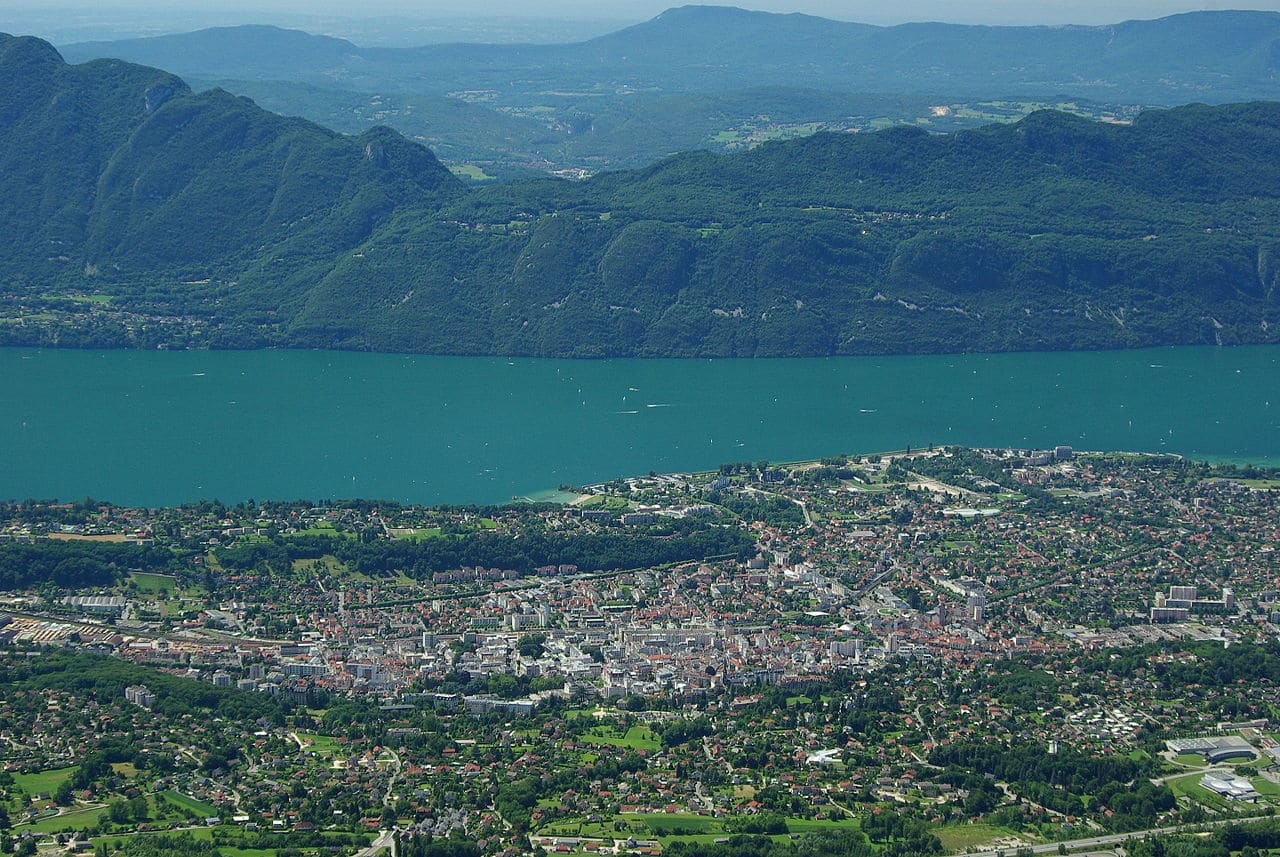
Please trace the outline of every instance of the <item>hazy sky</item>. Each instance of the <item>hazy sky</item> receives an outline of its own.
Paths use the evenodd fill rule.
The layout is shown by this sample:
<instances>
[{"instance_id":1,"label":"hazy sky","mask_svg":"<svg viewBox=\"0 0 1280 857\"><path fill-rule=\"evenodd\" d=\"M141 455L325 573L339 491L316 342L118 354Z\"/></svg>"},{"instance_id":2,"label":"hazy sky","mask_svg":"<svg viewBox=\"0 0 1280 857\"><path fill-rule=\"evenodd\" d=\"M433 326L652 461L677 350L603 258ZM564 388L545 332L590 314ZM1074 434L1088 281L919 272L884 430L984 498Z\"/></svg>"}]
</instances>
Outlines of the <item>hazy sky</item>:
<instances>
[{"instance_id":1,"label":"hazy sky","mask_svg":"<svg viewBox=\"0 0 1280 857\"><path fill-rule=\"evenodd\" d=\"M996 23L1006 21L1057 23L1068 21L1111 22L1127 17L1153 17L1196 8L1245 8L1280 9L1280 2L1217 2L1165 0L899 0L890 4L880 0L744 0L740 2L708 3L782 12L802 12L845 20L891 19L897 21L932 19ZM454 13L465 14L483 11L508 14L646 18L672 6L687 4L678 0L539 0L530 4L508 0L477 0L473 4L452 0L368 0L355 7L407 14ZM336 0L267 0L255 3L248 0L230 0L225 5L237 4L242 8L264 8L268 6L301 11L327 6L332 14L353 8L353 3ZM179 5L190 0L176 0Z\"/></svg>"},{"instance_id":2,"label":"hazy sky","mask_svg":"<svg viewBox=\"0 0 1280 857\"><path fill-rule=\"evenodd\" d=\"M497 0L100 0L94 3L89 0L0 0L0 30L7 20L24 21L38 15L50 16L63 6L86 21L104 24L141 15L153 27L166 30L166 21L275 22L314 16L340 16L363 17L389 15L425 18L463 16L546 18L568 17L601 20L644 20L671 6L684 5L685 0ZM1017 24L1110 23L1131 18L1149 18L1196 9L1248 8L1280 11L1280 0L1044 0L897 0L891 4L880 0L741 0L718 3L779 12L804 12L838 19L883 24L922 20Z\"/></svg>"}]
</instances>

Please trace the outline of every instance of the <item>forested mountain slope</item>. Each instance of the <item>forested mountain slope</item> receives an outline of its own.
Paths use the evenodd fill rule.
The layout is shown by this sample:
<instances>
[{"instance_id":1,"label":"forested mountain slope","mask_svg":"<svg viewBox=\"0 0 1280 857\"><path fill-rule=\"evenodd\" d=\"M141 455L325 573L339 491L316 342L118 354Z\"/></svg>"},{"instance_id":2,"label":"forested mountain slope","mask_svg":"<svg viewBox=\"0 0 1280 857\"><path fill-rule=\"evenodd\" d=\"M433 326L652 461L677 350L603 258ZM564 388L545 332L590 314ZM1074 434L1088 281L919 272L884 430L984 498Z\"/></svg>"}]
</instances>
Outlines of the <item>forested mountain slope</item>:
<instances>
[{"instance_id":1,"label":"forested mountain slope","mask_svg":"<svg viewBox=\"0 0 1280 857\"><path fill-rule=\"evenodd\" d=\"M691 153L580 183L541 179L465 191L427 150L380 128L351 138L269 113L217 90L195 96L165 73L111 61L69 67L41 41L0 37L0 183L0 272L5 280L0 342L154 346L277 345L473 354L723 356L1112 347L1191 342L1275 342L1280 321L1280 104L1260 103L1143 112L1131 126L1101 124L1046 110L1017 123L937 136L906 128L867 134L822 134L734 155Z\"/></svg>"}]
</instances>

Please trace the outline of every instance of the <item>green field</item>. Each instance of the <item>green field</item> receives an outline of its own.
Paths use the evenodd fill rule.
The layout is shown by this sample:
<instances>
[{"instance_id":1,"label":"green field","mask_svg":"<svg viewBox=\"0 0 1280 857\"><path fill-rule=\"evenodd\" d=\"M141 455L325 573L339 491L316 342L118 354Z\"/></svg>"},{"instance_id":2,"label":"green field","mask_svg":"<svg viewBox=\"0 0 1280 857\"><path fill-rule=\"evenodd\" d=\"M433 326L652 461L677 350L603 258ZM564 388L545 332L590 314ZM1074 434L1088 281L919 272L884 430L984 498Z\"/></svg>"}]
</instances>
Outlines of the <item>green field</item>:
<instances>
[{"instance_id":1,"label":"green field","mask_svg":"<svg viewBox=\"0 0 1280 857\"><path fill-rule=\"evenodd\" d=\"M396 534L396 538L410 540L418 541L435 538L439 538L443 536L443 530L439 527L427 528L416 529L410 532L402 532Z\"/></svg>"},{"instance_id":2,"label":"green field","mask_svg":"<svg viewBox=\"0 0 1280 857\"><path fill-rule=\"evenodd\" d=\"M931 832L938 837L947 852L956 852L981 846L1003 837L1016 835L1012 830L993 824L972 824L949 825L933 829Z\"/></svg>"},{"instance_id":3,"label":"green field","mask_svg":"<svg viewBox=\"0 0 1280 857\"><path fill-rule=\"evenodd\" d=\"M478 166L467 164L457 164L449 166L449 170L456 176L474 181L491 181L495 178L487 174Z\"/></svg>"},{"instance_id":4,"label":"green field","mask_svg":"<svg viewBox=\"0 0 1280 857\"><path fill-rule=\"evenodd\" d=\"M694 813L626 813L592 822L579 818L556 821L537 831L538 835L578 836L587 838L606 839L629 836L658 839L664 846L677 841L709 844L717 839L731 835L725 828L724 820ZM858 831L861 827L856 819L832 820L815 820L787 817L788 834L776 834L770 838L780 841L789 841L791 835L810 833L820 831Z\"/></svg>"},{"instance_id":5,"label":"green field","mask_svg":"<svg viewBox=\"0 0 1280 857\"><path fill-rule=\"evenodd\" d=\"M358 534L353 532L341 531L330 525L322 524L300 530L293 534L289 537L314 536L322 536L334 538L346 538L353 539L358 538Z\"/></svg>"},{"instance_id":6,"label":"green field","mask_svg":"<svg viewBox=\"0 0 1280 857\"><path fill-rule=\"evenodd\" d=\"M78 766L68 767L27 774L14 774L15 785L28 795L33 796L43 793L52 793L64 781L70 778Z\"/></svg>"},{"instance_id":7,"label":"green field","mask_svg":"<svg viewBox=\"0 0 1280 857\"><path fill-rule=\"evenodd\" d=\"M1275 490L1280 489L1280 480L1270 479L1232 479L1232 481L1250 488L1266 490Z\"/></svg>"},{"instance_id":8,"label":"green field","mask_svg":"<svg viewBox=\"0 0 1280 857\"><path fill-rule=\"evenodd\" d=\"M1185 796L1208 807L1220 810L1226 810L1230 807L1228 801L1221 796L1205 788L1199 784L1202 775L1197 773L1167 781L1168 786L1176 796Z\"/></svg>"},{"instance_id":9,"label":"green field","mask_svg":"<svg viewBox=\"0 0 1280 857\"><path fill-rule=\"evenodd\" d=\"M1267 797L1275 797L1280 796L1280 784L1277 784L1263 777L1251 778L1251 782L1260 795Z\"/></svg>"},{"instance_id":10,"label":"green field","mask_svg":"<svg viewBox=\"0 0 1280 857\"><path fill-rule=\"evenodd\" d=\"M97 807L89 809L79 810L48 818L41 819L32 824L15 826L15 831L31 831L37 833L55 833L67 830L82 829L96 825L101 816L107 812L107 807Z\"/></svg>"},{"instance_id":11,"label":"green field","mask_svg":"<svg viewBox=\"0 0 1280 857\"><path fill-rule=\"evenodd\" d=\"M603 726L596 726L582 736L582 740L588 743L633 749L658 750L661 745L657 735L647 728L642 726L632 726L624 733L611 727Z\"/></svg>"},{"instance_id":12,"label":"green field","mask_svg":"<svg viewBox=\"0 0 1280 857\"><path fill-rule=\"evenodd\" d=\"M803 834L822 831L856 831L861 829L858 820L854 818L834 820L807 819L791 817L787 817L786 821L789 832L796 834Z\"/></svg>"},{"instance_id":13,"label":"green field","mask_svg":"<svg viewBox=\"0 0 1280 857\"><path fill-rule=\"evenodd\" d=\"M307 745L306 749L321 755L333 755L339 752L340 744L337 738L309 733L297 733L298 737Z\"/></svg>"},{"instance_id":14,"label":"green field","mask_svg":"<svg viewBox=\"0 0 1280 857\"><path fill-rule=\"evenodd\" d=\"M162 792L161 796L166 801L182 810L188 811L200 818L206 818L219 815L217 809L210 804L171 790Z\"/></svg>"},{"instance_id":15,"label":"green field","mask_svg":"<svg viewBox=\"0 0 1280 857\"><path fill-rule=\"evenodd\" d=\"M584 509L604 510L615 511L626 509L630 507L629 501L621 497L601 494L596 494L577 504L577 508Z\"/></svg>"},{"instance_id":16,"label":"green field","mask_svg":"<svg viewBox=\"0 0 1280 857\"><path fill-rule=\"evenodd\" d=\"M417 541L439 538L457 538L469 533L494 530L498 527L497 521L487 518L477 518L455 525L451 525L447 533L443 527L423 527L395 533L396 538Z\"/></svg>"},{"instance_id":17,"label":"green field","mask_svg":"<svg viewBox=\"0 0 1280 857\"><path fill-rule=\"evenodd\" d=\"M624 814L619 817L632 824L633 832L639 824L646 827L656 836L668 835L674 830L682 829L697 834L723 834L723 825L718 821L710 817L689 813L665 813L661 814Z\"/></svg>"},{"instance_id":18,"label":"green field","mask_svg":"<svg viewBox=\"0 0 1280 857\"><path fill-rule=\"evenodd\" d=\"M128 838L145 838L163 835L180 835L184 838L200 842L212 842L214 829L202 827L182 830L180 834L160 833L126 833L112 834L95 837L90 840L95 847L100 843L106 843L109 849L113 843ZM267 849L239 848L229 845L221 845L217 851L224 857L276 857L283 849ZM320 834L326 838L343 835L339 833L324 832ZM364 836L365 842L371 841L372 837Z\"/></svg>"},{"instance_id":19,"label":"green field","mask_svg":"<svg viewBox=\"0 0 1280 857\"><path fill-rule=\"evenodd\" d=\"M172 575L138 572L131 572L130 577L139 591L145 593L162 593L166 595L172 594L177 588L176 578Z\"/></svg>"}]
</instances>

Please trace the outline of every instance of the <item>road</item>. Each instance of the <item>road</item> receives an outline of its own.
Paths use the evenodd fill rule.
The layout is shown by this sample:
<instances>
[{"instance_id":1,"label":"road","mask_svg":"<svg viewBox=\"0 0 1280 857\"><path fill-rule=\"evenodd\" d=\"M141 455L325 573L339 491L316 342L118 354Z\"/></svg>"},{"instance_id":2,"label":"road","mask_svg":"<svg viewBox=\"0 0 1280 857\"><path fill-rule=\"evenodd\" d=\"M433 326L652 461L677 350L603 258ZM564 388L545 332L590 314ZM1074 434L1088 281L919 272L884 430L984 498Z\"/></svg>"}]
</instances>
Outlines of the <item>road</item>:
<instances>
[{"instance_id":1,"label":"road","mask_svg":"<svg viewBox=\"0 0 1280 857\"><path fill-rule=\"evenodd\" d=\"M1081 839L1002 849L967 853L964 857L1012 857L1019 851L1040 854L1056 853L1061 845L1069 850L1101 848L1123 844L1126 840L1143 838L1150 836L1182 832L1201 831L1205 829L1224 826L1236 823L1245 823L1258 819L1252 818L1233 818L1192 825L1185 825L1157 828L1120 834L1111 834Z\"/></svg>"},{"instance_id":2,"label":"road","mask_svg":"<svg viewBox=\"0 0 1280 857\"><path fill-rule=\"evenodd\" d=\"M1172 780L1207 773L1223 773L1234 774L1235 770L1233 767L1224 765L1214 765L1202 768L1190 768L1168 775L1152 779L1151 782L1156 785L1164 785Z\"/></svg>"},{"instance_id":3,"label":"road","mask_svg":"<svg viewBox=\"0 0 1280 857\"><path fill-rule=\"evenodd\" d=\"M702 801L707 811L714 815L715 808L712 799L703 793L703 786L700 779L695 782L695 794L698 799Z\"/></svg>"},{"instance_id":4,"label":"road","mask_svg":"<svg viewBox=\"0 0 1280 857\"><path fill-rule=\"evenodd\" d=\"M392 805L393 790L402 769L402 763L398 754L393 750L385 747L384 751L391 756L393 768L383 800L384 807L388 807Z\"/></svg>"},{"instance_id":5,"label":"road","mask_svg":"<svg viewBox=\"0 0 1280 857\"><path fill-rule=\"evenodd\" d=\"M370 846L357 852L353 857L372 857L385 850L390 850L393 856L395 854L394 831L390 830L381 830L378 836Z\"/></svg>"}]
</instances>

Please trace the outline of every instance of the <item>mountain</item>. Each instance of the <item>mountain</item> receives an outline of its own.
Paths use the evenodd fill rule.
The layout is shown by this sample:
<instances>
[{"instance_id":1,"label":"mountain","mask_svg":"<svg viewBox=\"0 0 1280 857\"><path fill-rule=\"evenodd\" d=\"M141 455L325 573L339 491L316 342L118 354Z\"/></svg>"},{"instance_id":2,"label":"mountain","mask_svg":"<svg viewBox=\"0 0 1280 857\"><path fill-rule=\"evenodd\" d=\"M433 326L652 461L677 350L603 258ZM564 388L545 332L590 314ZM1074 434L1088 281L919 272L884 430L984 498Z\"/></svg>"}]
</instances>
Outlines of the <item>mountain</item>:
<instances>
[{"instance_id":1,"label":"mountain","mask_svg":"<svg viewBox=\"0 0 1280 857\"><path fill-rule=\"evenodd\" d=\"M373 92L387 90L442 94L485 89L511 105L549 92L582 91L604 94L644 92L687 93L769 86L789 86L838 91L891 92L960 98L1060 94L1114 103L1174 104L1194 100L1220 102L1275 96L1280 78L1280 12L1189 12L1151 21L1131 21L1109 26L1006 27L918 24L882 27L833 21L805 15L752 12L729 7L688 6L666 11L651 21L580 43L552 45L438 45L398 49L359 48L341 40L264 27L222 28L178 35L66 46L65 54L72 62L108 56L156 65L180 74L206 78L281 79Z\"/></svg>"},{"instance_id":2,"label":"mountain","mask_svg":"<svg viewBox=\"0 0 1280 857\"><path fill-rule=\"evenodd\" d=\"M917 124L937 132L1017 119L1046 103L1000 101L939 103L921 96L840 93L780 87L660 96L605 97L568 94L548 98L546 104L528 108L496 109L450 97L401 93L362 93L289 81L204 80L190 77L187 82L198 89L216 86L249 98L272 112L301 116L343 133L358 133L381 123L428 147L441 159L480 180L580 168L589 172L646 166L666 156L687 150L739 151L769 140L805 136L820 131L870 130L896 124ZM1079 100L1052 105L1090 116L1131 116L1137 109L1094 104Z\"/></svg>"},{"instance_id":3,"label":"mountain","mask_svg":"<svg viewBox=\"0 0 1280 857\"><path fill-rule=\"evenodd\" d=\"M1274 342L1280 329L1280 233L1273 218L1280 203L1280 104L1256 104L1147 112L1131 127L1097 124L1056 112L1039 112L1016 124L942 136L904 127L862 136L823 134L730 157L691 152L644 170L606 175L579 185L511 185L474 192L448 212L459 224L408 223L392 243L373 237L359 259L345 260L313 290L289 329L298 342L326 341L357 348L587 356L744 356L1124 347L1165 343Z\"/></svg>"},{"instance_id":4,"label":"mountain","mask_svg":"<svg viewBox=\"0 0 1280 857\"><path fill-rule=\"evenodd\" d=\"M110 59L69 67L51 46L36 39L0 36L0 188L0 233L6 237L0 256L0 276L17 285L51 282L73 270L82 277L117 276L127 280L140 272L199 270L205 265L261 263L265 259L323 259L363 241L396 208L411 198L418 205L455 196L462 187L428 150L381 128L348 138L305 121L279 117L217 89L196 95L171 74Z\"/></svg>"},{"instance_id":5,"label":"mountain","mask_svg":"<svg viewBox=\"0 0 1280 857\"><path fill-rule=\"evenodd\" d=\"M107 60L69 67L43 42L0 36L0 264L0 344L132 345L150 347L277 346L559 356L745 356L1125 347L1157 344L1276 342L1280 326L1280 103L1198 106L1144 112L1130 125L1100 123L1044 110L1015 123L936 136L912 127L771 143L740 155L687 152L637 171L608 173L581 183L542 179L465 190L426 149L379 128L348 138L300 120L281 118L218 90L195 94L164 72Z\"/></svg>"},{"instance_id":6,"label":"mountain","mask_svg":"<svg viewBox=\"0 0 1280 857\"><path fill-rule=\"evenodd\" d=\"M190 77L188 81L195 89L218 88L248 97L271 112L300 116L345 134L356 134L376 125L386 125L427 146L446 163L498 163L504 166L540 164L566 142L569 136L529 117L511 115L454 98L434 95L360 93L299 82L271 80L205 80ZM657 159L657 155L645 159L645 164ZM670 153L665 148L659 155Z\"/></svg>"},{"instance_id":7,"label":"mountain","mask_svg":"<svg viewBox=\"0 0 1280 857\"><path fill-rule=\"evenodd\" d=\"M320 70L342 67L345 63L361 61L362 50L345 40L267 25L241 25L210 28L189 33L113 41L86 42L64 48L62 54L73 62L96 58L120 58L139 64L176 70L181 74L197 73L201 69L235 69L235 78L288 79L299 69Z\"/></svg>"}]
</instances>

